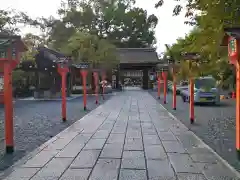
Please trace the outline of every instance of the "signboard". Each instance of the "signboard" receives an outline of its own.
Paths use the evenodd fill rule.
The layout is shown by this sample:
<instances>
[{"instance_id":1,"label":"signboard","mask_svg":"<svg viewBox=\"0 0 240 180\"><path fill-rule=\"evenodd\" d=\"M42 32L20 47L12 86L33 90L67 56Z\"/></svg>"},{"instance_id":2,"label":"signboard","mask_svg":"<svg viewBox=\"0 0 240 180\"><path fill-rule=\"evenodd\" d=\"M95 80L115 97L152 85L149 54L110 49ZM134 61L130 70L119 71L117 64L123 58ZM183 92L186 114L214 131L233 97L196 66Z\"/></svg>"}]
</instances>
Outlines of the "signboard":
<instances>
[{"instance_id":1,"label":"signboard","mask_svg":"<svg viewBox=\"0 0 240 180\"><path fill-rule=\"evenodd\" d=\"M232 64L236 64L235 63L238 57L238 51L237 40L233 37L229 36L228 43L228 54L230 59L230 63Z\"/></svg>"},{"instance_id":2,"label":"signboard","mask_svg":"<svg viewBox=\"0 0 240 180\"><path fill-rule=\"evenodd\" d=\"M0 59L6 59L7 57L7 48L1 48L0 51ZM12 59L16 59L17 55L16 57L16 49L14 48L12 48Z\"/></svg>"},{"instance_id":3,"label":"signboard","mask_svg":"<svg viewBox=\"0 0 240 180\"><path fill-rule=\"evenodd\" d=\"M79 64L73 64L74 67L81 69L88 69L89 65L88 63L81 63Z\"/></svg>"},{"instance_id":4,"label":"signboard","mask_svg":"<svg viewBox=\"0 0 240 180\"><path fill-rule=\"evenodd\" d=\"M183 56L185 60L191 60L189 61L194 60L199 60L201 56L200 55L200 54L194 52L190 52L188 53L182 53L182 57Z\"/></svg>"},{"instance_id":5,"label":"signboard","mask_svg":"<svg viewBox=\"0 0 240 180\"><path fill-rule=\"evenodd\" d=\"M2 74L0 74L0 92L3 92L4 88L4 79Z\"/></svg>"}]
</instances>

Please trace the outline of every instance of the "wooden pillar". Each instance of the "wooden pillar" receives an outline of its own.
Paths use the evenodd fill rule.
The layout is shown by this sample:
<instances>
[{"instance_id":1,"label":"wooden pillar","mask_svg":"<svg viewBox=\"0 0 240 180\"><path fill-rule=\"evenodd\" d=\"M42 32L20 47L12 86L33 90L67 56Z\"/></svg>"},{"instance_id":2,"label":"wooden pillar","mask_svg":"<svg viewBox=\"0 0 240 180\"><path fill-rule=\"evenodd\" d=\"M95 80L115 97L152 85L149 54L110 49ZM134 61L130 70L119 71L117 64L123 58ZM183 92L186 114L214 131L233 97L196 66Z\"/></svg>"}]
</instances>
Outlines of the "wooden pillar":
<instances>
[{"instance_id":1,"label":"wooden pillar","mask_svg":"<svg viewBox=\"0 0 240 180\"><path fill-rule=\"evenodd\" d=\"M6 153L10 153L14 152L14 132L13 115L13 111L12 86L12 67L11 63L12 59L12 55L11 48L9 48L8 53L8 62L5 62L4 65L4 101L5 109L5 135L6 149Z\"/></svg>"}]
</instances>

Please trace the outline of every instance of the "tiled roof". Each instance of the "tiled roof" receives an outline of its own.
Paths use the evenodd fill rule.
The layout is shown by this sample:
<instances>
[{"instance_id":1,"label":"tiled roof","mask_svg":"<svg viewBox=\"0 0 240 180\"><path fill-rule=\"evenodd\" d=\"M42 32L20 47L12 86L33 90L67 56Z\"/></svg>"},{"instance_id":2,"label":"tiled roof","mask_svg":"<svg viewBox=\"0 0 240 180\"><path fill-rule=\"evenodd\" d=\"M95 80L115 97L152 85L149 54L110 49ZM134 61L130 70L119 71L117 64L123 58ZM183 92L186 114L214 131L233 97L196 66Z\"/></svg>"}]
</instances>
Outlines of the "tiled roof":
<instances>
[{"instance_id":1,"label":"tiled roof","mask_svg":"<svg viewBox=\"0 0 240 180\"><path fill-rule=\"evenodd\" d=\"M140 63L157 63L159 62L158 57L156 51L156 49L152 48L118 48L117 50L117 54L119 57L121 65L122 64L126 64L133 63L131 64Z\"/></svg>"},{"instance_id":2,"label":"tiled roof","mask_svg":"<svg viewBox=\"0 0 240 180\"><path fill-rule=\"evenodd\" d=\"M0 32L0 45L3 46L8 46L13 43L17 44L18 48L19 46L18 50L21 52L27 51L27 48L23 41L21 40L21 36L13 35L11 35L5 32Z\"/></svg>"}]
</instances>

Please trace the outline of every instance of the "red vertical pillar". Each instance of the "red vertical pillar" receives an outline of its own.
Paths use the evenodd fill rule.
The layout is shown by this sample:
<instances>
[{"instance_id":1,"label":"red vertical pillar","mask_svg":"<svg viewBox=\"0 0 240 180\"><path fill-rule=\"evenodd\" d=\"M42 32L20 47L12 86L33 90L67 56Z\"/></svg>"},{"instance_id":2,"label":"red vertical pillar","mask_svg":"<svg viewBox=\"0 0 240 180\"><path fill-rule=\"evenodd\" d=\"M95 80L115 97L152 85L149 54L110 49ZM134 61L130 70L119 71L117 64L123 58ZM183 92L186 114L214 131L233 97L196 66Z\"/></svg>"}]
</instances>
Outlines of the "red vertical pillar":
<instances>
[{"instance_id":1,"label":"red vertical pillar","mask_svg":"<svg viewBox=\"0 0 240 180\"><path fill-rule=\"evenodd\" d=\"M161 79L160 75L156 76L158 77L158 99L160 99L161 87Z\"/></svg>"},{"instance_id":2,"label":"red vertical pillar","mask_svg":"<svg viewBox=\"0 0 240 180\"><path fill-rule=\"evenodd\" d=\"M240 65L238 61L236 63L236 149L238 157L239 160L240 158Z\"/></svg>"},{"instance_id":3,"label":"red vertical pillar","mask_svg":"<svg viewBox=\"0 0 240 180\"><path fill-rule=\"evenodd\" d=\"M174 68L173 71L173 110L176 110L176 78Z\"/></svg>"},{"instance_id":4,"label":"red vertical pillar","mask_svg":"<svg viewBox=\"0 0 240 180\"><path fill-rule=\"evenodd\" d=\"M105 83L106 75L104 71L102 74L102 83L103 81L102 86L102 97L104 101L105 97L104 99L105 89Z\"/></svg>"},{"instance_id":5,"label":"red vertical pillar","mask_svg":"<svg viewBox=\"0 0 240 180\"><path fill-rule=\"evenodd\" d=\"M62 120L65 121L66 121L66 72L63 71L61 74L62 78Z\"/></svg>"},{"instance_id":6,"label":"red vertical pillar","mask_svg":"<svg viewBox=\"0 0 240 180\"><path fill-rule=\"evenodd\" d=\"M96 100L96 104L98 104L98 72L94 72L95 88L95 92Z\"/></svg>"},{"instance_id":7,"label":"red vertical pillar","mask_svg":"<svg viewBox=\"0 0 240 180\"><path fill-rule=\"evenodd\" d=\"M166 100L167 90L167 80L165 72L162 72L162 76L164 81L164 104L166 104Z\"/></svg>"},{"instance_id":8,"label":"red vertical pillar","mask_svg":"<svg viewBox=\"0 0 240 180\"><path fill-rule=\"evenodd\" d=\"M190 79L190 123L193 124L194 122L194 81L192 77Z\"/></svg>"},{"instance_id":9,"label":"red vertical pillar","mask_svg":"<svg viewBox=\"0 0 240 180\"><path fill-rule=\"evenodd\" d=\"M5 119L5 137L6 149L6 153L10 153L14 152L14 133L13 114L13 109L12 86L12 67L11 63L12 59L12 53L10 48L8 51L8 58L9 62L5 62L4 67L4 93Z\"/></svg>"},{"instance_id":10,"label":"red vertical pillar","mask_svg":"<svg viewBox=\"0 0 240 180\"><path fill-rule=\"evenodd\" d=\"M87 96L86 98L87 94L86 83L87 70L81 70L81 72L83 83L83 96L84 110L87 110L86 103L87 105Z\"/></svg>"}]
</instances>

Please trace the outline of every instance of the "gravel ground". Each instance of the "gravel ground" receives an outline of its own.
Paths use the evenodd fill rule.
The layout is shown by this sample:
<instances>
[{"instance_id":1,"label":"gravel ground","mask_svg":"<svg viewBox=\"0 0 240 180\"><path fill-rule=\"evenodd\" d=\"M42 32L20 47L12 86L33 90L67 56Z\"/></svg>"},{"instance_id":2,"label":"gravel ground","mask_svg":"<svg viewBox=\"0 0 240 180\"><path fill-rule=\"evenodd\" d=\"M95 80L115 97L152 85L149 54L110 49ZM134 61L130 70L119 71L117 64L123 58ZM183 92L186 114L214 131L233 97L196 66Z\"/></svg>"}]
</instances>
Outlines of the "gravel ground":
<instances>
[{"instance_id":1,"label":"gravel ground","mask_svg":"<svg viewBox=\"0 0 240 180\"><path fill-rule=\"evenodd\" d=\"M228 100L223 100L219 106L205 105L201 105L195 106L195 119L196 123L193 125L190 124L189 117L189 104L183 102L180 96L177 97L177 111L172 110L172 94L170 93L167 97L168 104L163 104L163 95L161 95L161 99L158 101L170 112L180 120L199 137L207 144L219 154L222 158L226 160L234 167L240 172L240 163L237 159L235 148L235 101L230 99ZM153 91L149 91L153 96L157 99L157 92Z\"/></svg>"},{"instance_id":2,"label":"gravel ground","mask_svg":"<svg viewBox=\"0 0 240 180\"><path fill-rule=\"evenodd\" d=\"M14 105L14 112L15 134L15 153L12 155L4 155L4 111L3 107L0 107L0 172L4 170L10 166L15 162L28 153L32 151L39 146L72 124L97 107L94 96L87 96L87 109L86 113L83 109L83 98L79 97L75 99L67 101L67 122L63 123L61 119L61 101L35 101L17 100ZM105 97L106 100L112 97L108 93ZM102 99L99 103L103 103Z\"/></svg>"}]
</instances>

